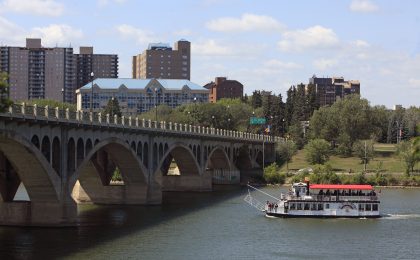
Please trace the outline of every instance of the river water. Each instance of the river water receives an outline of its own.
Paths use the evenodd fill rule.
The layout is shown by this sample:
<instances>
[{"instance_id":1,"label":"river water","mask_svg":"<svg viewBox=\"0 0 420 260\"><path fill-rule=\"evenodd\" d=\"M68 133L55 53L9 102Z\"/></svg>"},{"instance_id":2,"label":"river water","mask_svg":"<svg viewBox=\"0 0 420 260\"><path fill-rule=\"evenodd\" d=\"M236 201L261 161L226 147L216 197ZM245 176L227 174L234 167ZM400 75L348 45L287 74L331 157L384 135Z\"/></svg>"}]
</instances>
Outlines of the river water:
<instances>
[{"instance_id":1,"label":"river water","mask_svg":"<svg viewBox=\"0 0 420 260\"><path fill-rule=\"evenodd\" d=\"M165 193L163 206L103 206L87 205L79 206L79 211L81 226L74 228L34 228L0 227L0 259L54 259L58 258L71 259L184 259L420 259L420 189L381 189L381 212L385 217L378 219L282 219L268 218L243 201L248 189L237 187L216 187L216 191L209 193ZM279 188L267 187L262 190L275 195L279 195ZM254 196L265 202L265 198L254 192Z\"/></svg>"}]
</instances>

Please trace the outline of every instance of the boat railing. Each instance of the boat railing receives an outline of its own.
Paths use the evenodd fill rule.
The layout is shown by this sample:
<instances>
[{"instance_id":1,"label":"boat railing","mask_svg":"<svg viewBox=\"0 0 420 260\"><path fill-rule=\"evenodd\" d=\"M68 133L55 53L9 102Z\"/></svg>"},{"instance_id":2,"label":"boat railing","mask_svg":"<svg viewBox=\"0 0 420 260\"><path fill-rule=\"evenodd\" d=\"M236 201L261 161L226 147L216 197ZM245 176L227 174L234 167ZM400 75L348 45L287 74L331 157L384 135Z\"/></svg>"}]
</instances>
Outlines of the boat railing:
<instances>
[{"instance_id":1,"label":"boat railing","mask_svg":"<svg viewBox=\"0 0 420 260\"><path fill-rule=\"evenodd\" d=\"M308 196L307 195L301 196L297 196L288 194L287 197L288 200L305 200L312 201L310 200L319 201L376 201L378 200L378 196L355 196L325 195L314 195L312 194Z\"/></svg>"}]
</instances>

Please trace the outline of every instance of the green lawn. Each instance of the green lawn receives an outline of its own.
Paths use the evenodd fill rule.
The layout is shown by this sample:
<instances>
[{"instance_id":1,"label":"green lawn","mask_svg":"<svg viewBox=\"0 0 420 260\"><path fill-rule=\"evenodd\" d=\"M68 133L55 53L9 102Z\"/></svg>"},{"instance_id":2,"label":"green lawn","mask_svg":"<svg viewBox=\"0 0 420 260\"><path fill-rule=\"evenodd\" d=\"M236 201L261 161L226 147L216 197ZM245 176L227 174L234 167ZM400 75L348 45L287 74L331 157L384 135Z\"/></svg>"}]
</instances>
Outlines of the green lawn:
<instances>
[{"instance_id":1,"label":"green lawn","mask_svg":"<svg viewBox=\"0 0 420 260\"><path fill-rule=\"evenodd\" d=\"M367 166L367 171L375 171L379 166L382 161L382 166L381 168L384 173L404 173L404 165L402 161L397 157L395 153L396 147L392 144L375 144L375 157ZM359 158L353 157L345 158L337 156L331 156L328 162L333 168L337 172L350 172L350 168L352 172L359 172L363 171L364 166ZM295 171L304 168L312 166L306 162L304 154L304 150L299 150L297 154L293 158L289 165L289 170ZM286 165L283 165L281 169L282 171L286 171ZM419 168L419 165L416 166Z\"/></svg>"}]
</instances>

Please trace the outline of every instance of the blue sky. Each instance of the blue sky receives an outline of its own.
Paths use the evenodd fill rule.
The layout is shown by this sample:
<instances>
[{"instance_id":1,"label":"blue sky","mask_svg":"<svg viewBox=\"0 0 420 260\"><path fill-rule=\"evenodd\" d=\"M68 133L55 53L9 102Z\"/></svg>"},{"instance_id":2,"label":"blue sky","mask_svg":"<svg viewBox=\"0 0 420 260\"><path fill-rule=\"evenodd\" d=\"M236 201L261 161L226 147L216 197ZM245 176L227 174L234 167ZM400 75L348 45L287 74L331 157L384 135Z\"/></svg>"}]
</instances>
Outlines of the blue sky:
<instances>
[{"instance_id":1,"label":"blue sky","mask_svg":"<svg viewBox=\"0 0 420 260\"><path fill-rule=\"evenodd\" d=\"M395 0L293 0L186 0L168 1L102 0L77 0L69 1L47 0L0 0L0 45L23 46L26 37L42 37L44 47L73 46L78 53L78 46L94 46L95 53L114 53L119 55L120 64L119 77L131 77L131 56L141 53L150 42L165 42L171 44L180 39L188 39L192 44L191 81L202 85L221 75L242 82L248 94L255 89L271 90L284 95L290 85L307 82L312 75L323 76L342 76L346 79L356 79L361 81L361 94L374 105L381 104L391 107L396 104L420 106L420 1L412 0L399 1Z\"/></svg>"}]
</instances>

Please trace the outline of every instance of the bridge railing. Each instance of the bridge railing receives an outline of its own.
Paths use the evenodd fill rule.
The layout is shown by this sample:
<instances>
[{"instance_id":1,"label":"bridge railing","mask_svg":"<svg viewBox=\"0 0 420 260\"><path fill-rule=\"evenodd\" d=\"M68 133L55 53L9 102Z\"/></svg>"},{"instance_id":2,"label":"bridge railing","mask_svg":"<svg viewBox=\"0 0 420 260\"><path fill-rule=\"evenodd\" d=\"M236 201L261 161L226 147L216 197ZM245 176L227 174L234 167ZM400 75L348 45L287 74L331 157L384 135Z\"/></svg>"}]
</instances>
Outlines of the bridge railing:
<instances>
[{"instance_id":1,"label":"bridge railing","mask_svg":"<svg viewBox=\"0 0 420 260\"><path fill-rule=\"evenodd\" d=\"M21 118L28 118L41 119L49 121L55 121L72 122L90 125L105 125L126 128L155 129L162 131L190 133L198 135L215 136L230 138L242 139L265 142L281 142L285 140L281 137L273 136L250 133L231 130L185 124L172 122L147 120L143 118L133 117L119 116L87 111L73 111L68 109L61 109L57 107L30 105L23 103L21 104L14 104L8 108L7 116Z\"/></svg>"}]
</instances>

